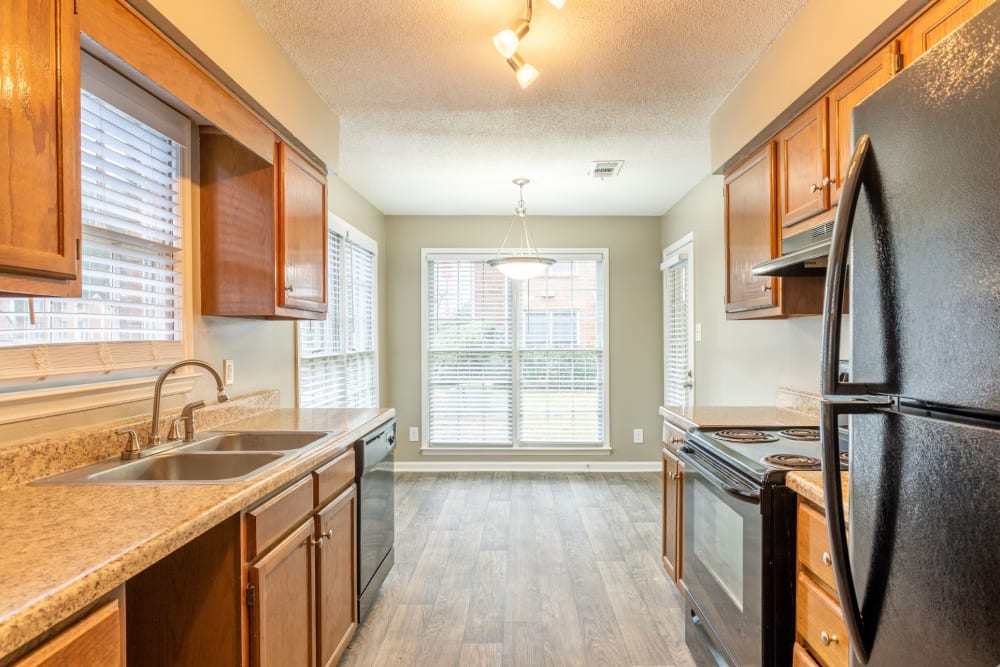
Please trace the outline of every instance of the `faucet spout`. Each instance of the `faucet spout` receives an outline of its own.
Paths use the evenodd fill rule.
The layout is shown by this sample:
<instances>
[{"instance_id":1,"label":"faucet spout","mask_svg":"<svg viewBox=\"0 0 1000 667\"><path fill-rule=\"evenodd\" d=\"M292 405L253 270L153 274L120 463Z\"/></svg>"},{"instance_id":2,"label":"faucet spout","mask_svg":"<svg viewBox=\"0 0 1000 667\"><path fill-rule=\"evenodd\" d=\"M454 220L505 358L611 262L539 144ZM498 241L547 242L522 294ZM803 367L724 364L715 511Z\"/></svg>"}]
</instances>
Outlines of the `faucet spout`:
<instances>
[{"instance_id":1,"label":"faucet spout","mask_svg":"<svg viewBox=\"0 0 1000 667\"><path fill-rule=\"evenodd\" d=\"M166 378L180 368L191 365L200 367L210 372L216 380L217 386L217 399L220 403L228 400L229 396L225 389L224 381L218 371L207 362L196 359L189 359L177 362L164 370L157 379L154 390L152 421L150 433L147 444L151 446L160 444L161 440L159 429L160 408L162 388Z\"/></svg>"}]
</instances>

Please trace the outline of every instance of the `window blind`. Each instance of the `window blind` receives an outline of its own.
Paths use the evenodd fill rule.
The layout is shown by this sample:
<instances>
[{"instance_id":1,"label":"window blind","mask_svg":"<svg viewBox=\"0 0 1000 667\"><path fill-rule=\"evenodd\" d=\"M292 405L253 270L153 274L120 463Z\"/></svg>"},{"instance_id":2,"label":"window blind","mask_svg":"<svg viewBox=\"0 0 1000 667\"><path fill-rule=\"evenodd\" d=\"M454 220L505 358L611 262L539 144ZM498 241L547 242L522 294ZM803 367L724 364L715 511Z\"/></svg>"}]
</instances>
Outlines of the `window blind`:
<instances>
[{"instance_id":1,"label":"window blind","mask_svg":"<svg viewBox=\"0 0 1000 667\"><path fill-rule=\"evenodd\" d=\"M5 354L5 369L0 375L6 379L48 372L52 374L137 367L180 356L183 331L183 303L181 181L181 144L85 90L81 94L82 190L82 297L77 299L0 299L0 347L13 348L31 346L31 350ZM102 344L97 348L49 348L74 344ZM37 364L38 349L46 349L47 364Z\"/></svg>"},{"instance_id":2,"label":"window blind","mask_svg":"<svg viewBox=\"0 0 1000 667\"><path fill-rule=\"evenodd\" d=\"M300 407L375 407L378 401L376 254L372 243L363 243L351 237L358 234L331 224L328 234L328 311L326 319L298 323L298 378Z\"/></svg>"},{"instance_id":3,"label":"window blind","mask_svg":"<svg viewBox=\"0 0 1000 667\"><path fill-rule=\"evenodd\" d=\"M690 264L688 252L680 252L673 255L664 267L664 405L686 405L689 401L689 373L691 369L690 328L691 315L690 292Z\"/></svg>"},{"instance_id":4,"label":"window blind","mask_svg":"<svg viewBox=\"0 0 1000 667\"><path fill-rule=\"evenodd\" d=\"M605 313L603 265L600 256L561 259L542 277L514 283L485 263L490 254L461 256L429 253L427 257L425 326L427 339L426 366L427 433L429 446L462 446L603 445L605 440L604 320Z\"/></svg>"}]
</instances>

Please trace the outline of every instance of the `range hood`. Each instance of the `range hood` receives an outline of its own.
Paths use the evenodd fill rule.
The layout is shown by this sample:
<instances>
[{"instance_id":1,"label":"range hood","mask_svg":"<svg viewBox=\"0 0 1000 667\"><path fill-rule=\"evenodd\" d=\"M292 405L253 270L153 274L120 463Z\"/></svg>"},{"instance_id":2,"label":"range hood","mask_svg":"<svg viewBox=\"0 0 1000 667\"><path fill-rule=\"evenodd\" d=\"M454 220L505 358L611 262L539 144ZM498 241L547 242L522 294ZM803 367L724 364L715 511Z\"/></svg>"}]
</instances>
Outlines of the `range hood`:
<instances>
[{"instance_id":1,"label":"range hood","mask_svg":"<svg viewBox=\"0 0 1000 667\"><path fill-rule=\"evenodd\" d=\"M833 220L782 239L782 256L757 265L752 268L752 274L756 276L825 276L832 236Z\"/></svg>"}]
</instances>

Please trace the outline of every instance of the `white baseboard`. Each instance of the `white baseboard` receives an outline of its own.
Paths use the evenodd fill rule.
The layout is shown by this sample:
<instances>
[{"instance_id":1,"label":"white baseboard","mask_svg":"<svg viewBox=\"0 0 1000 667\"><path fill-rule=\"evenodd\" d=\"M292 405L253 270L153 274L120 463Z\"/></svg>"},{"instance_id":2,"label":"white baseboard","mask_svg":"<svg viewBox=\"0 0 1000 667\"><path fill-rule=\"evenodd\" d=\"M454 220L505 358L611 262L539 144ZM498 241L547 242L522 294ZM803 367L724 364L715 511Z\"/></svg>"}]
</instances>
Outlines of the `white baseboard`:
<instances>
[{"instance_id":1,"label":"white baseboard","mask_svg":"<svg viewBox=\"0 0 1000 667\"><path fill-rule=\"evenodd\" d=\"M658 472L662 470L662 461L652 461L631 462L597 461L593 462L579 461L495 461L469 460L465 461L437 461L395 462L395 472L583 472Z\"/></svg>"}]
</instances>

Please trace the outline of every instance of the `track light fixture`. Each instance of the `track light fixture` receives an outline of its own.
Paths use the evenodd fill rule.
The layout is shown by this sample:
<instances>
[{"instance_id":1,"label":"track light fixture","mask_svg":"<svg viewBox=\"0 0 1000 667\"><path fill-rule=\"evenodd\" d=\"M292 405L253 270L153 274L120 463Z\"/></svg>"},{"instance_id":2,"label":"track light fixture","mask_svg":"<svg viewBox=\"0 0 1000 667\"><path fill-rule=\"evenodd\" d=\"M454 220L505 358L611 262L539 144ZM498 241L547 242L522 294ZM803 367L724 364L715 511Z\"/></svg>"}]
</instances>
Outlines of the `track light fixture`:
<instances>
[{"instance_id":1,"label":"track light fixture","mask_svg":"<svg viewBox=\"0 0 1000 667\"><path fill-rule=\"evenodd\" d=\"M520 42L529 31L533 12L532 0L527 0L525 15L514 23L511 27L496 34L493 39L493 44L501 56L505 58L515 73L518 81L522 88L527 88L539 76L539 71L533 66L527 63L517 52ZM549 0L550 4L560 10L564 5L566 0Z\"/></svg>"}]
</instances>

